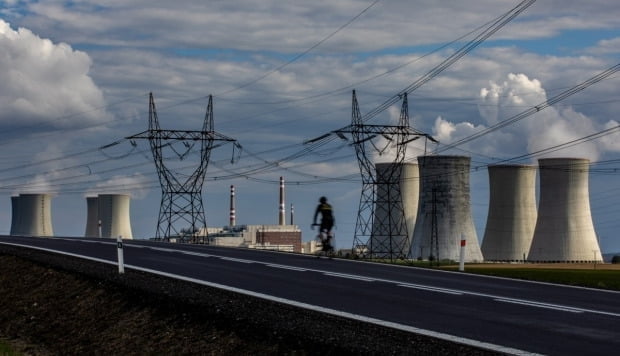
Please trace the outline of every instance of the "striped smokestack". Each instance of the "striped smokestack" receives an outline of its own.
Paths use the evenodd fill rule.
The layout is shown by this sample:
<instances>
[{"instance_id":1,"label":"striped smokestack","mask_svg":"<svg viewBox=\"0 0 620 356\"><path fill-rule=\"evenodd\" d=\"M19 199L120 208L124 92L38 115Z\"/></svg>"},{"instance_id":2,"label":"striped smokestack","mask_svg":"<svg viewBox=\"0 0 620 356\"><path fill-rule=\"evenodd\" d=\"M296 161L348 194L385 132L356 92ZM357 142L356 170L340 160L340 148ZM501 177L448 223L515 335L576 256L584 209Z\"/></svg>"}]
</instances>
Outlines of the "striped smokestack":
<instances>
[{"instance_id":1,"label":"striped smokestack","mask_svg":"<svg viewBox=\"0 0 620 356\"><path fill-rule=\"evenodd\" d=\"M279 197L280 195L279 214L279 225L284 225L286 224L285 219L285 208L284 187L284 178L280 176L280 192Z\"/></svg>"},{"instance_id":2,"label":"striped smokestack","mask_svg":"<svg viewBox=\"0 0 620 356\"><path fill-rule=\"evenodd\" d=\"M229 226L232 227L236 225L235 201L235 190L234 185L231 185L230 190L230 209Z\"/></svg>"}]
</instances>

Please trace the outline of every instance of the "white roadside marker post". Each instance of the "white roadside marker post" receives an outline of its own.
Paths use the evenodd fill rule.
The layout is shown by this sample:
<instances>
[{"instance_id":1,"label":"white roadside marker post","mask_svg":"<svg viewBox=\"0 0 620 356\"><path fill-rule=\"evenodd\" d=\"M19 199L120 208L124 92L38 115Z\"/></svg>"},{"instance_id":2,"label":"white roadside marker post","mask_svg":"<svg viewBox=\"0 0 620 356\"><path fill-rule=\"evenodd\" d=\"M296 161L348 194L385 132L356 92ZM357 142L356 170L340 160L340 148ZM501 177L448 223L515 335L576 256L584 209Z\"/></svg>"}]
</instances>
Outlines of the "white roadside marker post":
<instances>
[{"instance_id":1,"label":"white roadside marker post","mask_svg":"<svg viewBox=\"0 0 620 356\"><path fill-rule=\"evenodd\" d=\"M119 235L117 238L117 242L118 262L118 266L119 274L124 274L124 263L123 248L123 244L122 237Z\"/></svg>"},{"instance_id":2,"label":"white roadside marker post","mask_svg":"<svg viewBox=\"0 0 620 356\"><path fill-rule=\"evenodd\" d=\"M466 245L466 240L464 236L462 235L461 234L460 252L460 256L459 271L464 271L465 249Z\"/></svg>"}]
</instances>

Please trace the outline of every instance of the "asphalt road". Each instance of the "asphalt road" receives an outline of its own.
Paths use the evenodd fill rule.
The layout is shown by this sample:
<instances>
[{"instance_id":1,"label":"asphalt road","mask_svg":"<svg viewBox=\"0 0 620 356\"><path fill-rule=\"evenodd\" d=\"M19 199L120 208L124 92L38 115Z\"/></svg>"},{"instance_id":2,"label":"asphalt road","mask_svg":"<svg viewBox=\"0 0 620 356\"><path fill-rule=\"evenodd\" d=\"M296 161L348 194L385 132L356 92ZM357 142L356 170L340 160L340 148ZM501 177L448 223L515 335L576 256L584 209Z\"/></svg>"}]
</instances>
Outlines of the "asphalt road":
<instances>
[{"instance_id":1,"label":"asphalt road","mask_svg":"<svg viewBox=\"0 0 620 356\"><path fill-rule=\"evenodd\" d=\"M614 292L488 277L416 268L392 266L264 251L197 245L186 245L137 241L124 241L123 248L125 267L166 275L324 312L370 322L508 353L536 353L554 355L614 355L620 350L620 293ZM63 238L36 238L1 236L0 243L24 245L87 257L109 263L117 262L117 244L114 240Z\"/></svg>"}]
</instances>

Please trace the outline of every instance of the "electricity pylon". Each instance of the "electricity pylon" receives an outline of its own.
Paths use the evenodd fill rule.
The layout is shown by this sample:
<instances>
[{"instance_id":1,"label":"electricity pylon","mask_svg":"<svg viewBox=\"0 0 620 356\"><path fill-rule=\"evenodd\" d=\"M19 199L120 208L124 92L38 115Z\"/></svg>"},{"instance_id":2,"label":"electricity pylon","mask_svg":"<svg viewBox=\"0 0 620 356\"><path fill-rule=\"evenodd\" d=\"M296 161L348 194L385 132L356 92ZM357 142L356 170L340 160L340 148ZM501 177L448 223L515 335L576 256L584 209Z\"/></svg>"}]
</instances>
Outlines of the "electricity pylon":
<instances>
[{"instance_id":1,"label":"electricity pylon","mask_svg":"<svg viewBox=\"0 0 620 356\"><path fill-rule=\"evenodd\" d=\"M350 134L352 138L352 144L355 148L363 184L360 200L353 244L353 250L363 257L380 258L407 258L410 254L409 249L411 232L407 228L401 189L401 179L407 144L422 137L436 142L433 138L412 128L409 123L407 92L402 94L403 101L398 124L394 125L374 125L364 124L355 93L353 90L352 99L352 124L346 128L334 131L339 137L347 137L343 134ZM372 151L382 154L389 148L394 148L394 156L387 168L378 174L369 155ZM388 143L378 143L378 140L383 140Z\"/></svg>"},{"instance_id":2,"label":"electricity pylon","mask_svg":"<svg viewBox=\"0 0 620 356\"><path fill-rule=\"evenodd\" d=\"M198 131L184 130L161 130L152 93L149 94L149 129L126 139L148 139L157 171L162 191L162 195L157 228L155 239L169 241L173 236L185 242L205 242L206 232L206 221L202 198L202 189L211 152L215 141L232 142L236 145L236 140L218 133L214 131L214 126L212 96L209 96L207 109L202 130ZM173 150L174 141L183 142L187 149L179 158L185 157L196 142L200 142L200 161L192 174L188 176L182 175L168 168L165 163L166 159L162 152L162 148L169 147Z\"/></svg>"}]
</instances>

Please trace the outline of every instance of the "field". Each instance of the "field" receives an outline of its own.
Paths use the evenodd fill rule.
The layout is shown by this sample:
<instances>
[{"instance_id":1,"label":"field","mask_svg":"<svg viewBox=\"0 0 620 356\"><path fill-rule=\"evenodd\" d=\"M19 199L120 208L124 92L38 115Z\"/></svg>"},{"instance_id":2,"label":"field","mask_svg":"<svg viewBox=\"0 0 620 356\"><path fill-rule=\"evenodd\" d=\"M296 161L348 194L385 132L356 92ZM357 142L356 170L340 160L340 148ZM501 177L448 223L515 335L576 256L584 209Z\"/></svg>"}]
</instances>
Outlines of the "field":
<instances>
[{"instance_id":1,"label":"field","mask_svg":"<svg viewBox=\"0 0 620 356\"><path fill-rule=\"evenodd\" d=\"M508 263L486 263L484 264L470 264L465 266L465 272L469 273L489 275L501 277L522 279L536 281L562 284L620 291L620 264L596 264L592 263L586 264L555 263L551 264L533 264L528 263L524 264ZM452 264L439 268L449 270L458 270L458 265Z\"/></svg>"}]
</instances>

